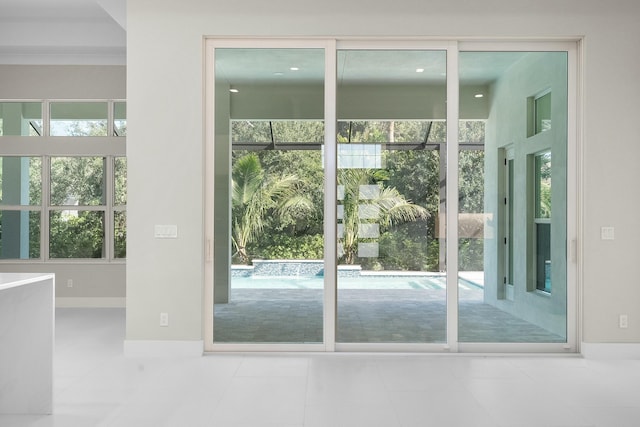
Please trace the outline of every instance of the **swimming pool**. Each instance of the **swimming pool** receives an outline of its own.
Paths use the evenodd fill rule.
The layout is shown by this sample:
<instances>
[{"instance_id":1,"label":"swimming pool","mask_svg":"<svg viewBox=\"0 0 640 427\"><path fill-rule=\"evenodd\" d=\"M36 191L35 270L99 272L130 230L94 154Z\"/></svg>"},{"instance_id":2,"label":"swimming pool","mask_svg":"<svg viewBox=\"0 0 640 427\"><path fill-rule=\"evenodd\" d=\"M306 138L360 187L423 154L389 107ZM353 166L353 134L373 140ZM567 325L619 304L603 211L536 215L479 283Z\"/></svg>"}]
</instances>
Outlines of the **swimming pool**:
<instances>
[{"instance_id":1,"label":"swimming pool","mask_svg":"<svg viewBox=\"0 0 640 427\"><path fill-rule=\"evenodd\" d=\"M446 290L446 275L437 273L429 274L368 274L364 273L359 277L339 277L338 282L338 289L375 289L386 290L405 289L428 290ZM231 289L322 289L324 285L324 276L280 277L257 276L250 276L246 277L231 277ZM459 286L464 289L479 290L483 288L482 283L475 277L460 277Z\"/></svg>"}]
</instances>

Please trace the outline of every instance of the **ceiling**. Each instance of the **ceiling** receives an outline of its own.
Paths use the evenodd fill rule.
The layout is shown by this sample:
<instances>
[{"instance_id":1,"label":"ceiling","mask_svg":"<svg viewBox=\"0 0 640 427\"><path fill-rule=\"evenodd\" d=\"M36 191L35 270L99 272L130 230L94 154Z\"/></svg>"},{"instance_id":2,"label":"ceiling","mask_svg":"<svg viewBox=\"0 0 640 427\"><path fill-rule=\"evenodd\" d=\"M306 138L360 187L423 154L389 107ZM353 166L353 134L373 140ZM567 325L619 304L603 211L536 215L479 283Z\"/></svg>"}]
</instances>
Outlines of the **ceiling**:
<instances>
[{"instance_id":1,"label":"ceiling","mask_svg":"<svg viewBox=\"0 0 640 427\"><path fill-rule=\"evenodd\" d=\"M244 48L232 49L225 48L216 50L216 78L234 86L250 83L266 84L291 83L322 83L324 79L324 53L322 49L248 49ZM341 50L337 56L337 83L350 83L375 84L379 83L422 84L446 84L446 52L434 50ZM485 86L498 79L510 67L523 56L524 52L461 52L459 62L459 75L464 84Z\"/></svg>"},{"instance_id":2,"label":"ceiling","mask_svg":"<svg viewBox=\"0 0 640 427\"><path fill-rule=\"evenodd\" d=\"M0 0L0 64L81 64L104 65L122 65L126 63L126 0Z\"/></svg>"},{"instance_id":3,"label":"ceiling","mask_svg":"<svg viewBox=\"0 0 640 427\"><path fill-rule=\"evenodd\" d=\"M0 0L0 64L67 64L126 65L126 0ZM223 77L232 84L244 81L261 81L266 83L279 81L322 81L324 74L324 57L321 50L307 49L298 50L286 49L227 49L217 62L219 77ZM442 51L364 51L338 52L338 81L365 81L369 83L383 81L443 83L445 79L446 57ZM460 56L460 76L468 84L484 85L496 79L509 67L521 57L523 53L507 52L491 54L470 52ZM294 66L300 67L295 73L289 69ZM419 68L425 69L420 74L415 71Z\"/></svg>"}]
</instances>

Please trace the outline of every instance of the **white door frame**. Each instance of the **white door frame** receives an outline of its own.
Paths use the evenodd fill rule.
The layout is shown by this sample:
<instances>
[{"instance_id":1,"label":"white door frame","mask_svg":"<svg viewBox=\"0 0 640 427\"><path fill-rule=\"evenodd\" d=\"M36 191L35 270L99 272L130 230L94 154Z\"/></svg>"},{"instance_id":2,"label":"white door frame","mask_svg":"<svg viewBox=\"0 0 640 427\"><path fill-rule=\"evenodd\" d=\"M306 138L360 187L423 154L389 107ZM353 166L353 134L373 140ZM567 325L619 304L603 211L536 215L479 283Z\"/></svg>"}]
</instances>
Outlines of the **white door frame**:
<instances>
[{"instance_id":1,"label":"white door frame","mask_svg":"<svg viewBox=\"0 0 640 427\"><path fill-rule=\"evenodd\" d=\"M321 351L476 352L498 352L502 353L533 352L579 353L580 322L578 318L580 311L581 253L580 238L582 231L580 190L582 179L582 154L580 141L581 111L580 40L540 41L483 41L479 40L383 39L281 38L275 39L237 38L210 39L204 41L205 106L204 153L205 164L203 264L205 269L203 288L204 337L205 351ZM447 50L447 123L458 123L459 100L458 57L460 51L568 51L568 85L567 246L567 343L554 344L522 343L458 343L458 126L447 126L447 207L446 211L447 237L447 283L456 285L447 287L447 342L436 344L350 344L336 343L337 224L336 195L336 53L337 49L408 49ZM213 237L214 208L213 191L214 167L215 80L214 65L216 48L321 48L325 50L325 165L325 205L324 210L325 254L323 343L317 344L231 344L213 342L214 305L213 300Z\"/></svg>"}]
</instances>

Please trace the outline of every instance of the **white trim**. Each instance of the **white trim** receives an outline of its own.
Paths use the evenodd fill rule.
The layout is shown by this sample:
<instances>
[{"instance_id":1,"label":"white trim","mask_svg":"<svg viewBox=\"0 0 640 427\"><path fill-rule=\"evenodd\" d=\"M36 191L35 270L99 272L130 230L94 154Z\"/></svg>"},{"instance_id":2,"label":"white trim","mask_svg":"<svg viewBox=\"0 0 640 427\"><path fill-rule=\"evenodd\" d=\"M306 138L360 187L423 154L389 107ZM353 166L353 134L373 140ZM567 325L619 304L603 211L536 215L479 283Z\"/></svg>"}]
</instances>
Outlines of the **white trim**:
<instances>
[{"instance_id":1,"label":"white trim","mask_svg":"<svg viewBox=\"0 0 640 427\"><path fill-rule=\"evenodd\" d=\"M582 356L588 359L640 359L640 343L589 343L581 342L581 352Z\"/></svg>"},{"instance_id":2,"label":"white trim","mask_svg":"<svg viewBox=\"0 0 640 427\"><path fill-rule=\"evenodd\" d=\"M362 352L385 353L408 353L450 354L456 354L447 343L336 343L336 351L350 353Z\"/></svg>"},{"instance_id":3,"label":"white trim","mask_svg":"<svg viewBox=\"0 0 640 427\"><path fill-rule=\"evenodd\" d=\"M577 355L574 347L566 343L528 343L524 342L500 343L493 342L479 343L464 342L459 344L459 352L469 354L520 354L525 353L530 354L565 355Z\"/></svg>"},{"instance_id":4,"label":"white trim","mask_svg":"<svg viewBox=\"0 0 640 427\"><path fill-rule=\"evenodd\" d=\"M241 352L245 353L262 352L278 352L291 353L295 352L318 353L322 353L327 351L326 346L321 343L247 343L225 343L215 342L211 347L206 349L207 352L230 352L234 353ZM331 352L334 350L328 350Z\"/></svg>"},{"instance_id":5,"label":"white trim","mask_svg":"<svg viewBox=\"0 0 640 427\"><path fill-rule=\"evenodd\" d=\"M204 223L203 263L204 269L203 282L203 318L204 348L207 352L212 350L214 325L214 265L213 261L214 202L213 192L214 188L214 138L215 134L214 105L215 100L214 89L215 85L214 72L214 46L212 40L204 40L204 77L203 87L205 92L203 111L204 117L203 122L205 127L204 132L204 181L203 185Z\"/></svg>"},{"instance_id":6,"label":"white trim","mask_svg":"<svg viewBox=\"0 0 640 427\"><path fill-rule=\"evenodd\" d=\"M490 40L485 39L477 40L466 38L459 39L459 51L496 51L505 52L509 51L522 52L535 52L568 51L575 49L576 43L583 39L577 36L558 39L554 38L548 40L537 38L533 40L529 39L524 39L520 41L510 38Z\"/></svg>"},{"instance_id":7,"label":"white trim","mask_svg":"<svg viewBox=\"0 0 640 427\"><path fill-rule=\"evenodd\" d=\"M128 358L144 358L161 357L165 358L182 357L199 357L203 356L204 344L203 340L191 341L165 340L124 340L124 356Z\"/></svg>"},{"instance_id":8,"label":"white trim","mask_svg":"<svg viewBox=\"0 0 640 427\"><path fill-rule=\"evenodd\" d=\"M459 182L459 54L457 41L452 41L447 52L447 132L446 155L446 238L446 290L447 300L446 304L447 328L446 340L452 352L458 352L458 314L459 310L458 299L458 258L459 254L458 225L459 206L458 202Z\"/></svg>"},{"instance_id":9,"label":"white trim","mask_svg":"<svg viewBox=\"0 0 640 427\"><path fill-rule=\"evenodd\" d=\"M434 51L441 50L447 50L450 45L449 41L440 40L414 39L416 38L406 39L383 38L375 39L377 38L368 39L350 38L337 38L336 45L338 50L430 50Z\"/></svg>"},{"instance_id":10,"label":"white trim","mask_svg":"<svg viewBox=\"0 0 640 427\"><path fill-rule=\"evenodd\" d=\"M58 308L126 308L126 297L55 297L55 306Z\"/></svg>"},{"instance_id":11,"label":"white trim","mask_svg":"<svg viewBox=\"0 0 640 427\"><path fill-rule=\"evenodd\" d=\"M337 131L336 127L337 121L337 48L335 40L329 40L325 49L324 121L325 125L324 164L325 197L324 202L324 287L323 310L323 338L326 351L335 352L337 324L337 235Z\"/></svg>"},{"instance_id":12,"label":"white trim","mask_svg":"<svg viewBox=\"0 0 640 427\"><path fill-rule=\"evenodd\" d=\"M583 122L582 118L581 101L583 92L582 83L582 45L579 41L570 44L567 50L567 138L566 191L566 239L567 243L566 254L566 278L567 300L566 307L567 329L567 342L572 344L576 352L580 352L581 331L582 323L579 318L581 311L581 304L580 300L582 277L581 237L583 233L582 182L583 184L582 131ZM575 246L575 252L571 251Z\"/></svg>"}]
</instances>

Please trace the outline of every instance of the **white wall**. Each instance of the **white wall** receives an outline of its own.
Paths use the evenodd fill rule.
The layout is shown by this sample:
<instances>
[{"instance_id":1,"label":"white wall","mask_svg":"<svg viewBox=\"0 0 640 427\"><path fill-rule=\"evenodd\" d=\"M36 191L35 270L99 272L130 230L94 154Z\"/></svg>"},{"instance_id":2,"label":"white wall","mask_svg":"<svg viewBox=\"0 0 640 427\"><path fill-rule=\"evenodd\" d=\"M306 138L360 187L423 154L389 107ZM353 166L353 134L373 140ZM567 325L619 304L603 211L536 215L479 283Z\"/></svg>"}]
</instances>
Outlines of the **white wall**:
<instances>
[{"instance_id":1,"label":"white wall","mask_svg":"<svg viewBox=\"0 0 640 427\"><path fill-rule=\"evenodd\" d=\"M0 65L0 99L126 99L126 66L96 66L92 65L80 66L56 65Z\"/></svg>"},{"instance_id":2,"label":"white wall","mask_svg":"<svg viewBox=\"0 0 640 427\"><path fill-rule=\"evenodd\" d=\"M597 0L543 0L535 2L520 0L434 1L400 0L392 4L381 0L367 0L314 2L285 0L276 3L254 0L220 1L198 0L168 1L128 0L128 151L129 173L127 300L127 340L202 340L203 243L203 36L427 36L442 37L475 36L490 38L511 37L551 37L584 36L584 116L582 204L582 279L584 342L640 342L640 285L636 271L640 233L635 216L640 204L633 186L640 178L636 163L640 150L636 121L640 114L640 83L636 77L640 64L640 3L630 0L602 2ZM153 238L153 224L178 224L178 239L161 241ZM616 226L616 241L600 241L600 226ZM616 326L619 313L629 314L630 328L622 330ZM170 328L158 327L158 313L170 312Z\"/></svg>"},{"instance_id":3,"label":"white wall","mask_svg":"<svg viewBox=\"0 0 640 427\"><path fill-rule=\"evenodd\" d=\"M55 65L51 66L33 65L0 65L0 99L126 99L126 68L122 66L67 66ZM58 305L89 306L123 306L125 302L126 281L126 265L122 262L113 263L99 262L6 262L0 263L0 272L48 272L56 274L56 297ZM9 150L9 154L16 155L20 147L11 147L0 142L0 156ZM47 154L41 151L27 154ZM72 280L72 287L68 287L68 280ZM24 148L31 150L33 146Z\"/></svg>"}]
</instances>

